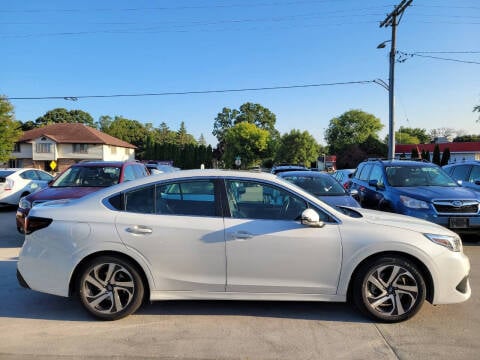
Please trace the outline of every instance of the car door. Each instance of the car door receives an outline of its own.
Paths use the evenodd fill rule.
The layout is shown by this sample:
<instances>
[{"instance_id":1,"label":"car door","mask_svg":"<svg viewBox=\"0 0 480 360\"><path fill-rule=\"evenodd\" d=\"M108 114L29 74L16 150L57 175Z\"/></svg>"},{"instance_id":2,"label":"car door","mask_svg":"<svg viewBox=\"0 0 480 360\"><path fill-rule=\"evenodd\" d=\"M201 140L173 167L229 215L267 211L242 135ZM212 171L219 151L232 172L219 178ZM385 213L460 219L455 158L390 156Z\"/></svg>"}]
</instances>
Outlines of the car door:
<instances>
[{"instance_id":1,"label":"car door","mask_svg":"<svg viewBox=\"0 0 480 360\"><path fill-rule=\"evenodd\" d=\"M217 186L213 180L190 180L177 182L161 183L133 189L121 195L120 206L124 211L119 212L115 220L117 232L127 247L144 257L151 269L155 283L155 290L170 291L192 291L225 292L226 274L224 226L215 190Z\"/></svg>"},{"instance_id":2,"label":"car door","mask_svg":"<svg viewBox=\"0 0 480 360\"><path fill-rule=\"evenodd\" d=\"M322 228L315 228L302 225L299 220L299 216L303 210L309 206L305 200L289 191L264 182L226 179L229 216L225 216L225 228L227 263L227 292L322 294L336 294L342 256L342 251L338 225L331 221Z\"/></svg>"}]
</instances>

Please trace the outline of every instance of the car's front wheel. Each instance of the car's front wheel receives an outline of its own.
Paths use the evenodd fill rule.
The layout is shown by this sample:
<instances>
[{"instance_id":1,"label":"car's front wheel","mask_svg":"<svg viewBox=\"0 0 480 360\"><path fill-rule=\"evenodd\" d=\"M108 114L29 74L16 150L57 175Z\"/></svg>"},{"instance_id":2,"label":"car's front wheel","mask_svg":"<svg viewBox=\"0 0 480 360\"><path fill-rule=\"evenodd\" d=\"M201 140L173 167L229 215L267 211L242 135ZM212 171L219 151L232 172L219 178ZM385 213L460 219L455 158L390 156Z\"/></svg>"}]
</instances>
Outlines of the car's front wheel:
<instances>
[{"instance_id":1,"label":"car's front wheel","mask_svg":"<svg viewBox=\"0 0 480 360\"><path fill-rule=\"evenodd\" d=\"M83 267L77 282L77 293L83 306L89 312L96 317L105 320L116 320L127 316L135 312L140 306L142 302L144 294L144 285L138 270L130 262L123 259L111 256L102 256L92 260Z\"/></svg>"},{"instance_id":2,"label":"car's front wheel","mask_svg":"<svg viewBox=\"0 0 480 360\"><path fill-rule=\"evenodd\" d=\"M365 314L375 320L379 320L385 322L397 322L405 320L415 315L420 309L426 297L426 287L425 282L421 273L413 262L407 259L400 257L389 256L378 258L363 264L354 277L353 282L353 299L356 306Z\"/></svg>"}]
</instances>

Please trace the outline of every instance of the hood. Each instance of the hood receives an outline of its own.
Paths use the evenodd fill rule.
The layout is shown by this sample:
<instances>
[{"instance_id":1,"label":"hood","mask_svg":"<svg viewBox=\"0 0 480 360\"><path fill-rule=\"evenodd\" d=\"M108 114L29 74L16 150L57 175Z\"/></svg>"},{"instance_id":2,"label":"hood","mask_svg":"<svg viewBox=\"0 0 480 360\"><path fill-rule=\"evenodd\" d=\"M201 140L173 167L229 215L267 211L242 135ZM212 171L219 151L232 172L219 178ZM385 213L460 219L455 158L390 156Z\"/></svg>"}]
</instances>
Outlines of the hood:
<instances>
[{"instance_id":1,"label":"hood","mask_svg":"<svg viewBox=\"0 0 480 360\"><path fill-rule=\"evenodd\" d=\"M354 209L361 214L366 222L373 224L409 230L417 232L426 233L450 235L456 235L451 231L444 227L434 223L414 217L392 213L361 208Z\"/></svg>"},{"instance_id":2,"label":"hood","mask_svg":"<svg viewBox=\"0 0 480 360\"><path fill-rule=\"evenodd\" d=\"M460 186L456 187L436 186L421 186L417 187L399 187L395 188L399 193L411 197L429 202L433 200L473 200L475 199L480 200L477 194L471 190Z\"/></svg>"},{"instance_id":3,"label":"hood","mask_svg":"<svg viewBox=\"0 0 480 360\"><path fill-rule=\"evenodd\" d=\"M360 206L356 200L354 199L349 195L341 195L337 196L318 196L319 199L328 204L332 206L338 206L357 207L355 208L360 207Z\"/></svg>"},{"instance_id":4,"label":"hood","mask_svg":"<svg viewBox=\"0 0 480 360\"><path fill-rule=\"evenodd\" d=\"M104 188L102 187L48 187L29 195L27 198L30 202L37 201L42 201L64 199L68 199L79 198L91 193L92 193Z\"/></svg>"}]
</instances>

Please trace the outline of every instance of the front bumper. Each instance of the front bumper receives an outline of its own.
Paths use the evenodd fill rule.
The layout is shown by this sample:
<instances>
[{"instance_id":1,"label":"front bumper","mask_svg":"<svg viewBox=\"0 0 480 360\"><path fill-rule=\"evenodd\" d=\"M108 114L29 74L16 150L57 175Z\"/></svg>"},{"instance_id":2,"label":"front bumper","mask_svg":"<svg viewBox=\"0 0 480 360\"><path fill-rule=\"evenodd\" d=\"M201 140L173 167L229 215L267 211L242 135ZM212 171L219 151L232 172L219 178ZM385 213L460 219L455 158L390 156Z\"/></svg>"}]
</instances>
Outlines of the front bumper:
<instances>
[{"instance_id":1,"label":"front bumper","mask_svg":"<svg viewBox=\"0 0 480 360\"><path fill-rule=\"evenodd\" d=\"M470 263L468 257L462 252L454 253L449 251L444 253L436 258L437 272L434 277L434 295L432 303L435 304L446 304L463 302L469 299L471 295L471 290L469 278L470 268Z\"/></svg>"}]
</instances>

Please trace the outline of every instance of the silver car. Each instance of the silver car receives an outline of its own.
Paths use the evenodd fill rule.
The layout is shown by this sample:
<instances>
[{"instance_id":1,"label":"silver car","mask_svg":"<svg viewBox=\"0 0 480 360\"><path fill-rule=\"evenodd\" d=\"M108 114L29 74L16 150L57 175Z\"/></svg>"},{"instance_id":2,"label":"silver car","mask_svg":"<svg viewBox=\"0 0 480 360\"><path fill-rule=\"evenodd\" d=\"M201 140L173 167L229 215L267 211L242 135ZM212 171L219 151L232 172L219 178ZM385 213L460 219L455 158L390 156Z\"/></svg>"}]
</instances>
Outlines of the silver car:
<instances>
[{"instance_id":1,"label":"silver car","mask_svg":"<svg viewBox=\"0 0 480 360\"><path fill-rule=\"evenodd\" d=\"M468 275L471 268L458 235L438 225L415 218L363 209L338 209L331 207L300 188L271 174L212 170L194 170L162 174L116 185L78 199L47 202L32 208L26 222L26 238L19 257L17 277L24 287L60 296L78 296L86 310L98 318L108 320L119 319L135 312L145 300L186 299L342 301L349 299L365 314L379 321L392 322L406 320L419 311L425 299L436 305L466 301L471 295Z\"/></svg>"}]
</instances>

